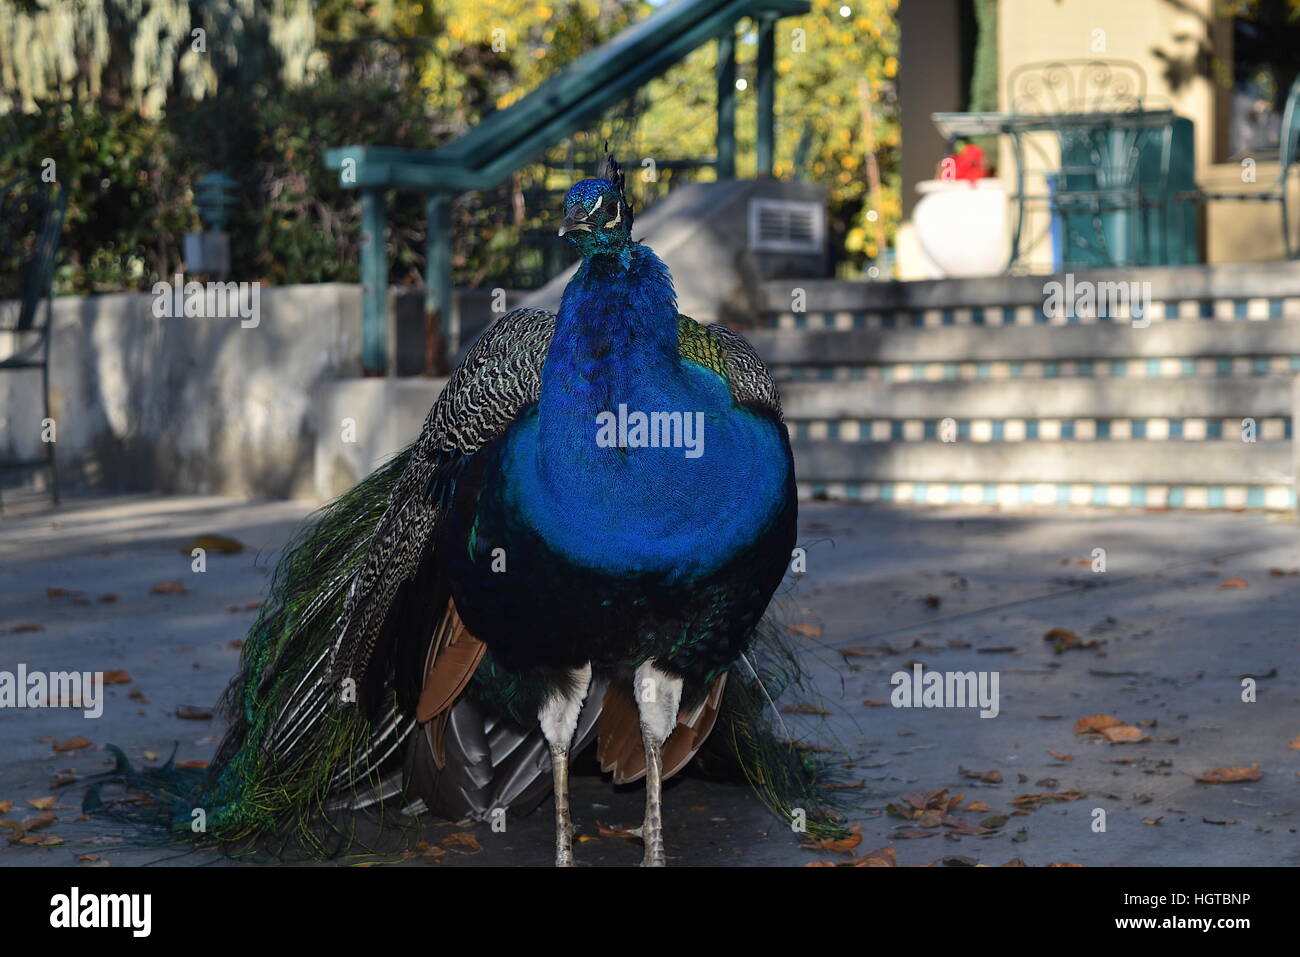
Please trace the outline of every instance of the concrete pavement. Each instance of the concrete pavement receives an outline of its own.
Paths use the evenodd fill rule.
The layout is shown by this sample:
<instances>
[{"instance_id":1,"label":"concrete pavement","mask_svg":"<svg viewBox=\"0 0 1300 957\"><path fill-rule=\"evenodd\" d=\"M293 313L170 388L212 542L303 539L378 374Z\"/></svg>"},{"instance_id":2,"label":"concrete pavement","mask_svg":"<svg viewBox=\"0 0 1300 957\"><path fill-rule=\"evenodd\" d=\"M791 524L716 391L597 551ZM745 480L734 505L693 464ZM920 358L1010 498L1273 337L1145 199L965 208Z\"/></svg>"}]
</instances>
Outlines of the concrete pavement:
<instances>
[{"instance_id":1,"label":"concrete pavement","mask_svg":"<svg viewBox=\"0 0 1300 957\"><path fill-rule=\"evenodd\" d=\"M746 789L687 778L670 785L664 798L669 852L676 864L792 864L842 860L891 845L900 864L955 863L1257 865L1300 864L1300 678L1296 634L1300 611L1300 542L1293 519L1256 513L894 508L813 503L802 508L800 543L806 549L807 573L788 578L780 600L816 686L781 699L791 736L826 747L839 768L845 812L863 836L853 853L802 849L797 835L768 815ZM0 709L0 802L15 802L0 818L19 822L42 813L26 800L54 796L54 823L30 833L62 839L49 847L0 843L0 864L23 865L111 864L228 862L211 852L181 856L128 845L102 820L79 820L80 788L52 789L55 779L93 774L111 762L100 746L114 742L139 763L159 763L179 741L178 760L206 760L220 735L219 721L178 718L178 708L211 708L238 663L238 647L279 549L310 506L295 502L245 503L227 499L130 496L74 500L55 511L33 502L0 516L0 669L124 671L121 683L108 686L103 717L88 719L75 709ZM435 850L404 862L398 854L351 859L420 865L549 864L549 804L509 824L506 832L428 823L422 836ZM638 824L643 793L575 770L574 807L581 863L631 866L639 861L639 843L598 835L597 826ZM975 708L893 708L891 676L930 670L998 678L997 717L980 718ZM245 546L238 554L208 553L206 572L193 573L187 546L199 534L230 536ZM1112 715L1123 729L1105 736L1075 734L1078 719ZM966 795L947 815L926 812L926 791ZM1208 770L1257 767L1236 783L1201 783ZM52 747L80 735L92 746L60 752ZM469 848L448 836L469 830L482 850ZM1243 701L1243 685L1254 687L1254 702ZM931 792L930 811L947 804Z\"/></svg>"}]
</instances>

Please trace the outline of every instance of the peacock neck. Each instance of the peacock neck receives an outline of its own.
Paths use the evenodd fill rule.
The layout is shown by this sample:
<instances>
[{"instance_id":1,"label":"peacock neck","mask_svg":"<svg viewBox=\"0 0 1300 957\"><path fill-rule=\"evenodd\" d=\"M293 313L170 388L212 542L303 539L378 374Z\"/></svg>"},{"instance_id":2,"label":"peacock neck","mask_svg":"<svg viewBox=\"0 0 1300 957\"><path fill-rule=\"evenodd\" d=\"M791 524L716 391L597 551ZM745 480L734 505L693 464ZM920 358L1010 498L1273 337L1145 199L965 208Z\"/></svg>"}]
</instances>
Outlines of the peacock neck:
<instances>
[{"instance_id":1,"label":"peacock neck","mask_svg":"<svg viewBox=\"0 0 1300 957\"><path fill-rule=\"evenodd\" d=\"M678 392L685 393L679 353L676 297L667 268L647 246L635 244L615 255L595 255L584 260L565 290L557 316L556 329L542 371L539 404L541 448L563 449L568 463L581 446L593 445L598 414L617 410L622 403L630 408L658 408Z\"/></svg>"}]
</instances>

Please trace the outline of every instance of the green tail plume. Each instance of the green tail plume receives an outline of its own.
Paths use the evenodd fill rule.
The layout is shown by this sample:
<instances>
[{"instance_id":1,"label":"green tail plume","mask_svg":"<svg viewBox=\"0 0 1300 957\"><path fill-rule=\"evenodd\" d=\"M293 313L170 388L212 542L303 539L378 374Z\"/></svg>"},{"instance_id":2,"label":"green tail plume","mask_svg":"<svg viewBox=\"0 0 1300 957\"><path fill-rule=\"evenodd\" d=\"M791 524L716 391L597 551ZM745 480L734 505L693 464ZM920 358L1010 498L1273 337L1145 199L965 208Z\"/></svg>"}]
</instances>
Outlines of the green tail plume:
<instances>
[{"instance_id":1,"label":"green tail plume","mask_svg":"<svg viewBox=\"0 0 1300 957\"><path fill-rule=\"evenodd\" d=\"M350 838L329 810L340 791L375 783L375 770L360 760L369 752L376 731L359 707L330 707L329 657L351 576L364 556L368 537L388 507L391 491L411 455L409 447L317 514L288 544L274 572L268 596L244 644L240 671L227 690L222 704L232 723L206 776L200 781L176 775L177 768L133 771L122 756L110 779L144 789L164 803L154 817L164 817L172 833L203 843L277 842L298 845L315 855L328 855L347 845ZM314 723L296 734L289 716L305 707ZM290 735L295 743L291 749L273 747L273 738ZM89 807L101 801L98 786L86 795Z\"/></svg>"}]
</instances>

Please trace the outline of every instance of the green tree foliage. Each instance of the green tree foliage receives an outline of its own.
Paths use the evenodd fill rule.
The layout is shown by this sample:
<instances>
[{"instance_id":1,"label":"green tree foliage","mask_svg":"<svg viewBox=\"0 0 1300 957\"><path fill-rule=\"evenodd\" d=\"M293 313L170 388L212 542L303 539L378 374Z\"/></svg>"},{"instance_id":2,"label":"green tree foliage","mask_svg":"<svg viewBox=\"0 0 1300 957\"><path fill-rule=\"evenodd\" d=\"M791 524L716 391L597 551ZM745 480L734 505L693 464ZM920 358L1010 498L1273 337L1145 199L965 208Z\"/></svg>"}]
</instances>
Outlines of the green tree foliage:
<instances>
[{"instance_id":1,"label":"green tree foliage","mask_svg":"<svg viewBox=\"0 0 1300 957\"><path fill-rule=\"evenodd\" d=\"M182 233L198 228L192 185L202 174L220 168L238 181L240 204L230 225L235 274L277 283L356 279L359 203L323 165L324 149L353 142L431 149L448 142L488 114L516 102L566 63L655 10L643 0L280 0L0 0L0 49L20 43L23 52L0 61L0 179L53 157L71 194L59 287L68 291L142 287L178 268ZM869 201L857 84L865 77L884 188L877 209L890 236L899 216L897 160L897 0L814 0L809 15L780 21L777 46L778 96L776 175L822 182L828 187L833 240L842 263L857 268L878 254ZM456 282L510 284L540 280L556 267L551 206L573 180L591 174L606 139L631 170L643 162L708 157L714 153L716 46L703 47L625 104L493 190L459 199L453 208ZM389 202L394 282L416 281L422 267L423 207L407 195ZM742 22L738 54L738 174L754 173L756 33ZM712 178L708 169L695 174L660 170L657 183L637 175L633 189L643 207L682 175Z\"/></svg>"}]
</instances>

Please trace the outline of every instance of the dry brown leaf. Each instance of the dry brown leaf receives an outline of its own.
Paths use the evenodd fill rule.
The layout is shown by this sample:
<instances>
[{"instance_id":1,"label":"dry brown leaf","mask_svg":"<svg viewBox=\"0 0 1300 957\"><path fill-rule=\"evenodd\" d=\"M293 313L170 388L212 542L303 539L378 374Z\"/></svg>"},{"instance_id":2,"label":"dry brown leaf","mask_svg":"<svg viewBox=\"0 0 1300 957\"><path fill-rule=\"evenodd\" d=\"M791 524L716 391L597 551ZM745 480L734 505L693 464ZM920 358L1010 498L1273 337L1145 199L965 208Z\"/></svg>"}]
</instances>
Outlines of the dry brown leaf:
<instances>
[{"instance_id":1,"label":"dry brown leaf","mask_svg":"<svg viewBox=\"0 0 1300 957\"><path fill-rule=\"evenodd\" d=\"M44 626L36 623L28 623L26 624L20 624L8 630L12 633L24 633L45 632Z\"/></svg>"},{"instance_id":2,"label":"dry brown leaf","mask_svg":"<svg viewBox=\"0 0 1300 957\"><path fill-rule=\"evenodd\" d=\"M824 850L836 852L850 852L862 842L859 824L855 823L851 826L848 834L840 838L825 838L806 841L800 844L802 848L812 850Z\"/></svg>"},{"instance_id":3,"label":"dry brown leaf","mask_svg":"<svg viewBox=\"0 0 1300 957\"><path fill-rule=\"evenodd\" d=\"M969 803L964 809L968 811L993 811L992 807L984 802L977 801Z\"/></svg>"},{"instance_id":4,"label":"dry brown leaf","mask_svg":"<svg viewBox=\"0 0 1300 957\"><path fill-rule=\"evenodd\" d=\"M174 767L180 768L201 769L206 769L209 765L208 761L200 760L188 760L184 761L175 762Z\"/></svg>"},{"instance_id":5,"label":"dry brown leaf","mask_svg":"<svg viewBox=\"0 0 1300 957\"><path fill-rule=\"evenodd\" d=\"M851 864L856 867L897 867L896 854L892 846L885 846L869 853Z\"/></svg>"},{"instance_id":6,"label":"dry brown leaf","mask_svg":"<svg viewBox=\"0 0 1300 957\"><path fill-rule=\"evenodd\" d=\"M176 717L188 720L211 720L212 716L212 710L193 706L186 706L182 705L177 707L176 712Z\"/></svg>"},{"instance_id":7,"label":"dry brown leaf","mask_svg":"<svg viewBox=\"0 0 1300 957\"><path fill-rule=\"evenodd\" d=\"M1300 733L1288 744L1288 748L1292 750L1300 750Z\"/></svg>"},{"instance_id":8,"label":"dry brown leaf","mask_svg":"<svg viewBox=\"0 0 1300 957\"><path fill-rule=\"evenodd\" d=\"M165 594L186 594L189 590L179 581L169 581L154 584L149 591L153 594L167 595Z\"/></svg>"},{"instance_id":9,"label":"dry brown leaf","mask_svg":"<svg viewBox=\"0 0 1300 957\"><path fill-rule=\"evenodd\" d=\"M1000 783L1004 780L1001 772L996 770L982 771L969 770L959 765L959 773L966 778L979 780L985 783Z\"/></svg>"},{"instance_id":10,"label":"dry brown leaf","mask_svg":"<svg viewBox=\"0 0 1300 957\"><path fill-rule=\"evenodd\" d=\"M64 844L63 839L51 834L37 834L39 835L25 836L19 839L18 843L25 845L38 846L52 846Z\"/></svg>"},{"instance_id":11,"label":"dry brown leaf","mask_svg":"<svg viewBox=\"0 0 1300 957\"><path fill-rule=\"evenodd\" d=\"M1139 727L1120 725L1103 729L1102 734L1106 739L1117 744L1140 743L1150 739Z\"/></svg>"},{"instance_id":12,"label":"dry brown leaf","mask_svg":"<svg viewBox=\"0 0 1300 957\"><path fill-rule=\"evenodd\" d=\"M1073 760L1073 754L1064 753L1049 749L1048 749L1047 753L1058 760L1064 762L1069 762Z\"/></svg>"},{"instance_id":13,"label":"dry brown leaf","mask_svg":"<svg viewBox=\"0 0 1300 957\"><path fill-rule=\"evenodd\" d=\"M130 683L133 680L125 670L119 669L113 669L103 673L103 684L110 685Z\"/></svg>"},{"instance_id":14,"label":"dry brown leaf","mask_svg":"<svg viewBox=\"0 0 1300 957\"><path fill-rule=\"evenodd\" d=\"M1207 770L1202 775L1196 776L1196 780L1203 783L1233 783L1258 781L1263 777L1258 764L1253 764L1249 766L1229 766Z\"/></svg>"},{"instance_id":15,"label":"dry brown leaf","mask_svg":"<svg viewBox=\"0 0 1300 957\"><path fill-rule=\"evenodd\" d=\"M85 749L92 746L92 742L81 736L76 736L62 741L55 742L52 747L55 752L62 752Z\"/></svg>"},{"instance_id":16,"label":"dry brown leaf","mask_svg":"<svg viewBox=\"0 0 1300 957\"><path fill-rule=\"evenodd\" d=\"M1099 714L1078 718L1073 732L1077 735L1103 731L1107 728L1123 725L1122 721L1116 717L1106 714Z\"/></svg>"},{"instance_id":17,"label":"dry brown leaf","mask_svg":"<svg viewBox=\"0 0 1300 957\"><path fill-rule=\"evenodd\" d=\"M471 832L465 831L454 833L443 839L441 843L443 847L452 848L465 848L470 852L476 852L482 849L480 844Z\"/></svg>"},{"instance_id":18,"label":"dry brown leaf","mask_svg":"<svg viewBox=\"0 0 1300 957\"><path fill-rule=\"evenodd\" d=\"M1230 578L1222 581L1218 584L1219 589L1243 589L1248 587L1248 583L1244 580L1240 578Z\"/></svg>"},{"instance_id":19,"label":"dry brown leaf","mask_svg":"<svg viewBox=\"0 0 1300 957\"><path fill-rule=\"evenodd\" d=\"M100 860L100 855L91 853L85 854L77 855L76 859L80 862L95 862Z\"/></svg>"},{"instance_id":20,"label":"dry brown leaf","mask_svg":"<svg viewBox=\"0 0 1300 957\"><path fill-rule=\"evenodd\" d=\"M1063 791L1059 792L1038 793L1022 795L1012 799L1011 804L1020 806L1034 805L1049 802L1061 802L1077 800L1086 796L1085 792L1075 791Z\"/></svg>"},{"instance_id":21,"label":"dry brown leaf","mask_svg":"<svg viewBox=\"0 0 1300 957\"><path fill-rule=\"evenodd\" d=\"M608 826L597 820L597 836L604 838L615 838L636 840L640 839L640 834L633 832L638 829L628 826Z\"/></svg>"},{"instance_id":22,"label":"dry brown leaf","mask_svg":"<svg viewBox=\"0 0 1300 957\"><path fill-rule=\"evenodd\" d=\"M916 839L927 838L937 836L940 832L933 830L925 830L905 828L892 833L894 837L902 839Z\"/></svg>"}]
</instances>

